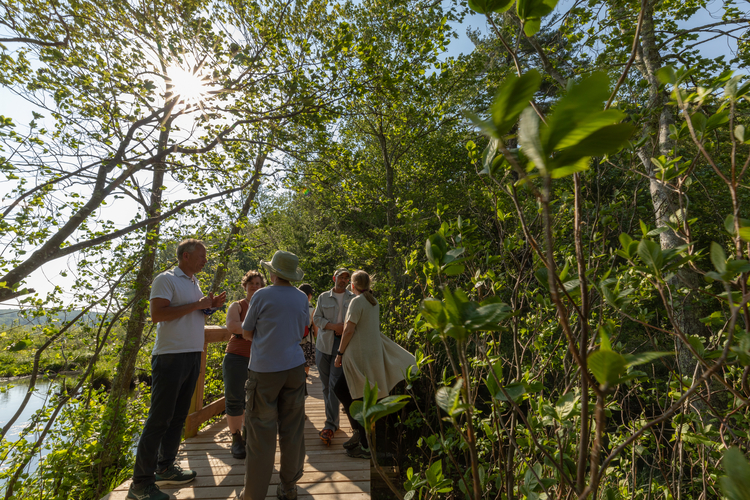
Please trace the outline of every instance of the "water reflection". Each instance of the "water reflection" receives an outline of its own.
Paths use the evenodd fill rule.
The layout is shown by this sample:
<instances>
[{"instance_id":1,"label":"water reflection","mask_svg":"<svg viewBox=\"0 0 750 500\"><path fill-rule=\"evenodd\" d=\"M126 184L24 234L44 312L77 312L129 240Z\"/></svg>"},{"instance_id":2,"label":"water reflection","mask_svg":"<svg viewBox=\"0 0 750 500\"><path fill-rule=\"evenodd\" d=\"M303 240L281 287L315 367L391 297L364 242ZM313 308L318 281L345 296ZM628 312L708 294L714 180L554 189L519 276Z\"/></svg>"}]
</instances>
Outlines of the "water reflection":
<instances>
[{"instance_id":1,"label":"water reflection","mask_svg":"<svg viewBox=\"0 0 750 500\"><path fill-rule=\"evenodd\" d=\"M26 407L11 428L5 438L10 442L18 440L21 432L27 427L32 416L36 411L43 408L58 386L60 382L47 379L38 379L35 385L35 390L32 394ZM0 383L0 428L4 427L10 420L16 412L25 398L29 386L30 378L25 378ZM41 457L47 454L48 450L42 449L41 454L37 453L25 469L27 473L35 470ZM33 433L26 439L35 439L37 434ZM8 466L0 464L0 471ZM4 480L0 478L0 488L4 484Z\"/></svg>"},{"instance_id":2,"label":"water reflection","mask_svg":"<svg viewBox=\"0 0 750 500\"><path fill-rule=\"evenodd\" d=\"M42 408L53 393L57 383L48 379L38 379L35 385L35 390L32 394L26 407L11 429L6 439L13 441L17 439L21 431L25 428L34 412ZM30 379L26 378L5 382L0 382L0 427L3 427L12 417L18 409L26 395L29 385Z\"/></svg>"}]
</instances>

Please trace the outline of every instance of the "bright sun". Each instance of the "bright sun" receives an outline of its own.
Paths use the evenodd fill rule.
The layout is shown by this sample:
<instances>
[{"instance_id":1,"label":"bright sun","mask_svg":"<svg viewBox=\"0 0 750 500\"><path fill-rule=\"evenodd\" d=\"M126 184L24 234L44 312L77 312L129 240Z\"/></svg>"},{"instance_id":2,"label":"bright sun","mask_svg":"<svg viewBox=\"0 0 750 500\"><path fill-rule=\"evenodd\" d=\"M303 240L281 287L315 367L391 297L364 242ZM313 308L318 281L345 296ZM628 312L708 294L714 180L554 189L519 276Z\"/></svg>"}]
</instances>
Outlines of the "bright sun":
<instances>
[{"instance_id":1,"label":"bright sun","mask_svg":"<svg viewBox=\"0 0 750 500\"><path fill-rule=\"evenodd\" d=\"M174 86L173 93L180 96L180 100L187 105L199 104L207 95L209 91L207 79L200 73L193 73L178 67L170 67L167 71L169 82Z\"/></svg>"}]
</instances>

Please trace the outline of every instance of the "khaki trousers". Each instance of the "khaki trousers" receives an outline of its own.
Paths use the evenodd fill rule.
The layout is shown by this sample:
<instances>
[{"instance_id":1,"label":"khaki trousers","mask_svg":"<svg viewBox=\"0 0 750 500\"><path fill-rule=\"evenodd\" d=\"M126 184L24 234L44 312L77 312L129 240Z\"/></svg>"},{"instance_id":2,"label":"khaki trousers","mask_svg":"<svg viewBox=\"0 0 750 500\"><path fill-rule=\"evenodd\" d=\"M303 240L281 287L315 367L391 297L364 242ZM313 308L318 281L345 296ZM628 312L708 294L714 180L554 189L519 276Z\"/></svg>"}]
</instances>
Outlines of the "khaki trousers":
<instances>
[{"instance_id":1,"label":"khaki trousers","mask_svg":"<svg viewBox=\"0 0 750 500\"><path fill-rule=\"evenodd\" d=\"M304 392L306 381L304 364L286 371L262 373L249 370L246 385L246 398L245 425L247 430L244 495L240 495L241 500L264 500L267 495L275 461L277 428L278 432L280 453L280 479L286 491L294 486L303 473L305 455L304 430Z\"/></svg>"}]
</instances>

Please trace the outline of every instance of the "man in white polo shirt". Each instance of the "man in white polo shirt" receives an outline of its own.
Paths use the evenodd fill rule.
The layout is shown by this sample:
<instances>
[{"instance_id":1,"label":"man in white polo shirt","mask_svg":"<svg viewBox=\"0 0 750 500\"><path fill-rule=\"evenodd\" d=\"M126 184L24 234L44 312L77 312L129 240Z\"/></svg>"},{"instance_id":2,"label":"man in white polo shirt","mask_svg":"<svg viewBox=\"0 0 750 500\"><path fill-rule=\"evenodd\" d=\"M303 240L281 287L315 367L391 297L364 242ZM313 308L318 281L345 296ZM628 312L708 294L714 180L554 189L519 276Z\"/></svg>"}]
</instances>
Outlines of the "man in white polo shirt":
<instances>
[{"instance_id":1,"label":"man in white polo shirt","mask_svg":"<svg viewBox=\"0 0 750 500\"><path fill-rule=\"evenodd\" d=\"M226 297L226 291L215 297L211 294L203 296L195 276L206 264L206 249L202 241L188 238L179 244L177 250L178 266L157 276L152 285L150 300L152 321L157 324L157 335L152 354L152 372L151 405L137 449L133 478L127 497L133 500L168 500L169 496L159 490L159 485L177 485L192 481L196 475L195 471L184 470L175 462L184 424L198 377L204 341L204 317L223 305Z\"/></svg>"}]
</instances>

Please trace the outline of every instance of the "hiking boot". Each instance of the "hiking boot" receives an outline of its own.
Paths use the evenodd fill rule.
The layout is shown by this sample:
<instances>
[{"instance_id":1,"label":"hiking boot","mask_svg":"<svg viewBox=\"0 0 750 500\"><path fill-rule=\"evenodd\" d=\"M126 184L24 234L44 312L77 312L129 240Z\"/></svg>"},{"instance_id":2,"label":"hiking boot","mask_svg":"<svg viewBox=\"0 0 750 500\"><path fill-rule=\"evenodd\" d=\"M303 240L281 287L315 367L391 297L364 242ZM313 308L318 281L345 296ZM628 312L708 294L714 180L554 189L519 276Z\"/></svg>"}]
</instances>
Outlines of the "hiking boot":
<instances>
[{"instance_id":1,"label":"hiking boot","mask_svg":"<svg viewBox=\"0 0 750 500\"><path fill-rule=\"evenodd\" d=\"M187 483L193 481L197 474L195 471L189 470L183 470L178 464L174 464L161 472L157 472L155 475L156 481L155 481L158 486L169 485L178 485Z\"/></svg>"},{"instance_id":2,"label":"hiking boot","mask_svg":"<svg viewBox=\"0 0 750 500\"><path fill-rule=\"evenodd\" d=\"M349 440L344 443L343 442L343 447L348 450L353 449L359 445L359 431L355 429L352 435Z\"/></svg>"},{"instance_id":3,"label":"hiking boot","mask_svg":"<svg viewBox=\"0 0 750 500\"><path fill-rule=\"evenodd\" d=\"M346 455L352 458L356 458L371 459L371 453L369 449L365 448L360 445L352 449L347 450Z\"/></svg>"},{"instance_id":4,"label":"hiking boot","mask_svg":"<svg viewBox=\"0 0 750 500\"><path fill-rule=\"evenodd\" d=\"M246 457L245 441L243 440L241 432L237 431L237 432L232 434L232 438L231 453L234 459L245 459Z\"/></svg>"},{"instance_id":5,"label":"hiking boot","mask_svg":"<svg viewBox=\"0 0 750 500\"><path fill-rule=\"evenodd\" d=\"M169 500L169 495L160 491L159 487L153 483L141 488L136 489L132 483L127 494L127 499L136 500Z\"/></svg>"},{"instance_id":6,"label":"hiking boot","mask_svg":"<svg viewBox=\"0 0 750 500\"><path fill-rule=\"evenodd\" d=\"M292 486L285 488L282 483L278 483L277 488L276 495L279 500L297 500L297 488L296 484Z\"/></svg>"}]
</instances>

